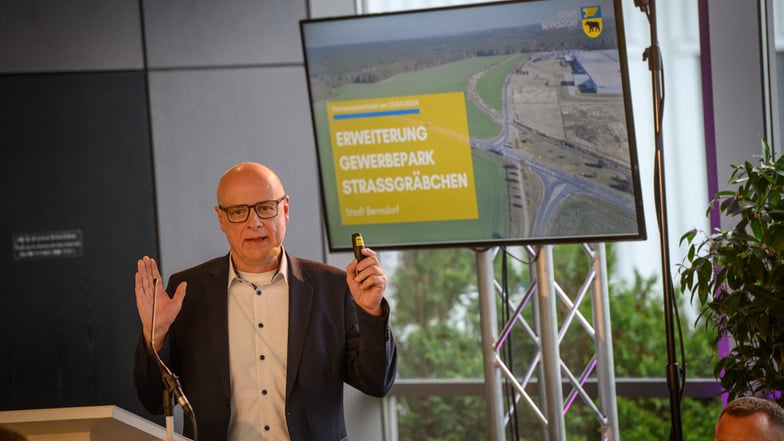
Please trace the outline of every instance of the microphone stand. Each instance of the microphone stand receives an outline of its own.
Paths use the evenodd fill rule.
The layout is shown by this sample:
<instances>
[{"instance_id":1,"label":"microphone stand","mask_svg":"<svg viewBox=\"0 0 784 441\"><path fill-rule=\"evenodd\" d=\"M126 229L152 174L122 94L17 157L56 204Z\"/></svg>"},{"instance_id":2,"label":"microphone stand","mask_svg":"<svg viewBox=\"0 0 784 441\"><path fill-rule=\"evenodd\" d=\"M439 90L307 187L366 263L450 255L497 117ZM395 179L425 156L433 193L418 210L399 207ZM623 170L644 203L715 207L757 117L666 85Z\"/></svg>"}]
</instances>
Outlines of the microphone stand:
<instances>
[{"instance_id":1,"label":"microphone stand","mask_svg":"<svg viewBox=\"0 0 784 441\"><path fill-rule=\"evenodd\" d=\"M150 343L150 348L155 358L159 368L164 385L163 394L163 405L167 438L167 441L173 441L173 402L175 398L183 410L184 414L190 418L192 424L194 436L193 440L198 440L198 435L195 415L189 402L183 391L178 378L168 367L158 354L155 348L155 323L157 296L158 279L153 279L154 290L153 295L153 302L152 321Z\"/></svg>"},{"instance_id":2,"label":"microphone stand","mask_svg":"<svg viewBox=\"0 0 784 441\"><path fill-rule=\"evenodd\" d=\"M648 18L650 23L651 45L643 52L643 61L647 59L652 76L653 94L653 105L655 140L655 154L654 189L657 212L657 219L660 232L660 241L662 268L662 285L664 301L664 311L667 354L667 382L669 394L671 430L670 439L674 441L682 441L682 427L680 401L681 397L681 370L678 365L675 348L673 313L674 305L670 269L667 223L667 217L662 129L662 121L664 97L663 90L663 73L661 56L658 45L655 6L655 0L634 0L634 4L644 12Z\"/></svg>"}]
</instances>

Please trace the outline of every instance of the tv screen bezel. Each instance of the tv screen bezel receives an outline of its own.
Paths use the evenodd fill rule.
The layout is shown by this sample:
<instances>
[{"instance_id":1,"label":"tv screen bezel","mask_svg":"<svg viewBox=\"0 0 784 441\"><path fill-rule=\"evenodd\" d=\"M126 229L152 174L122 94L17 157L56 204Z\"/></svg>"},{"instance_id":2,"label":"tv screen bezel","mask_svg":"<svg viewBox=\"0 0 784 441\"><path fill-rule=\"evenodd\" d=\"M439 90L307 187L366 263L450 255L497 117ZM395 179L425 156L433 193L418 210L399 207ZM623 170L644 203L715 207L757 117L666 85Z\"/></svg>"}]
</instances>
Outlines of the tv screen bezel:
<instances>
[{"instance_id":1,"label":"tv screen bezel","mask_svg":"<svg viewBox=\"0 0 784 441\"><path fill-rule=\"evenodd\" d=\"M511 246L632 241L647 239L636 139L634 126L625 33L621 0L604 0L612 2L619 60L629 156L632 193L637 226L637 232L613 234L594 234L562 236L508 237L476 240L455 238L450 240L400 242L390 243L375 241L372 235L365 234L365 243L377 250L394 250L455 247L481 249L502 246ZM300 19L300 32L308 93L308 105L311 118L316 154L321 209L329 252L351 251L352 247L350 234L338 237L333 231L331 220L327 212L328 204L325 186L325 178L321 163L322 149L330 149L332 146L320 146L310 76L306 28L314 24L329 22L359 23L364 20L397 16L402 17L424 14L435 14L454 10L491 8L502 5L533 3L541 3L549 0L513 0L387 12ZM598 2L584 1L575 1L575 6L589 6ZM362 234L364 226L358 225L352 229ZM337 223L343 228L338 215Z\"/></svg>"}]
</instances>

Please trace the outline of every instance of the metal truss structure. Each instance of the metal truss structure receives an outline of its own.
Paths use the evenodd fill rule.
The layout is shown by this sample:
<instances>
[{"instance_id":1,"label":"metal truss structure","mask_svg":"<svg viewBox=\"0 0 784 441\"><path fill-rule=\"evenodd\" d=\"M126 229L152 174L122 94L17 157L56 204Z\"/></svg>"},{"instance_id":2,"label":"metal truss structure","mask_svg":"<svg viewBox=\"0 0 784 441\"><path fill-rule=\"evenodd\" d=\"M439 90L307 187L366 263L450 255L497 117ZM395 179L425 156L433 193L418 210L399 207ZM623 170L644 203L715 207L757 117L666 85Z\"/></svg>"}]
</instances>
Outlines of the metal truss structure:
<instances>
[{"instance_id":1,"label":"metal truss structure","mask_svg":"<svg viewBox=\"0 0 784 441\"><path fill-rule=\"evenodd\" d=\"M520 300L516 304L503 295L503 286L493 276L493 262L500 249L477 250L476 255L478 285L479 289L485 383L489 423L488 440L505 440L506 427L514 417L510 406L503 408L503 388L512 388L515 407L521 402L538 420L548 441L566 441L565 416L574 401L579 399L594 415L601 424L603 441L615 441L619 439L609 302L608 298L605 244L582 244L581 248L589 258L590 265L579 291L570 295L563 291L553 277L553 245L525 248L531 259L532 282ZM561 359L560 344L571 326L577 326L591 338L594 344L593 355L585 366L580 367L580 371L569 366ZM522 372L513 372L502 351L514 335L520 334L534 342L536 353ZM497 309L499 304L508 311L509 320L498 327ZM583 387L589 379L596 381L598 395L592 398ZM585 317L578 308L586 302L591 302L591 317ZM538 402L526 389L536 382ZM522 313L531 308L528 324Z\"/></svg>"}]
</instances>

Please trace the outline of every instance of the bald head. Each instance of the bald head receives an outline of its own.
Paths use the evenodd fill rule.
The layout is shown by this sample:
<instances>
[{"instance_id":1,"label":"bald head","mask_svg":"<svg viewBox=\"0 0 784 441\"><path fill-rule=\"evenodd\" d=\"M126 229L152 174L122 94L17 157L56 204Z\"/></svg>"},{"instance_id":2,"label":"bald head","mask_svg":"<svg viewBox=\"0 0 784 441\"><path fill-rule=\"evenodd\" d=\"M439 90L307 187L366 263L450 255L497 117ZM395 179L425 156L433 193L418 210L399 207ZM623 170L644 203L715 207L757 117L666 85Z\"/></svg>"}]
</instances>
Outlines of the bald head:
<instances>
[{"instance_id":1,"label":"bald head","mask_svg":"<svg viewBox=\"0 0 784 441\"><path fill-rule=\"evenodd\" d=\"M226 205L225 200L230 192L233 195L239 192L245 191L268 190L273 194L277 194L281 195L285 193L282 183L276 173L269 168L259 163L253 162L244 162L236 165L227 170L221 178L218 184L217 191L217 201L219 205Z\"/></svg>"},{"instance_id":2,"label":"bald head","mask_svg":"<svg viewBox=\"0 0 784 441\"><path fill-rule=\"evenodd\" d=\"M731 401L720 413L715 429L714 441L779 441L784 440L784 409L773 401L757 397L745 396Z\"/></svg>"}]
</instances>

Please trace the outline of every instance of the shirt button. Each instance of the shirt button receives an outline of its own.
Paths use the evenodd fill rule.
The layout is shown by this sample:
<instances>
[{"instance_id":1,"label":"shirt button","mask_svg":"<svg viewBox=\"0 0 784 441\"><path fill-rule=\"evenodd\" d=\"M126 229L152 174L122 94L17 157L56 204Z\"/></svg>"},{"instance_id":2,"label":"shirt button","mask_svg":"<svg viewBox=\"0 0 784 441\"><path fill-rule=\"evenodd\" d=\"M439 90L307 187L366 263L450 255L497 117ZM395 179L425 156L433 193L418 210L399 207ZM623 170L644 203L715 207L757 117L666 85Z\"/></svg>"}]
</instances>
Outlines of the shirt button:
<instances>
[{"instance_id":1,"label":"shirt button","mask_svg":"<svg viewBox=\"0 0 784 441\"><path fill-rule=\"evenodd\" d=\"M259 289L256 290L256 295L260 296L261 294L262 296L262 291Z\"/></svg>"},{"instance_id":2,"label":"shirt button","mask_svg":"<svg viewBox=\"0 0 784 441\"><path fill-rule=\"evenodd\" d=\"M268 391L265 389L261 391L262 395L267 395Z\"/></svg>"},{"instance_id":3,"label":"shirt button","mask_svg":"<svg viewBox=\"0 0 784 441\"><path fill-rule=\"evenodd\" d=\"M265 327L264 326L264 324L262 323L258 323L258 327L261 328Z\"/></svg>"},{"instance_id":4,"label":"shirt button","mask_svg":"<svg viewBox=\"0 0 784 441\"><path fill-rule=\"evenodd\" d=\"M269 431L270 430L270 426L266 425L265 424L264 429L265 431Z\"/></svg>"},{"instance_id":5,"label":"shirt button","mask_svg":"<svg viewBox=\"0 0 784 441\"><path fill-rule=\"evenodd\" d=\"M264 356L266 355L260 355L259 359L263 361L263 359L264 361L266 357Z\"/></svg>"}]
</instances>

